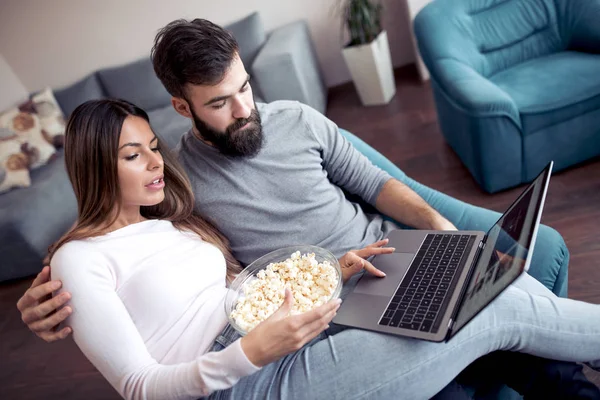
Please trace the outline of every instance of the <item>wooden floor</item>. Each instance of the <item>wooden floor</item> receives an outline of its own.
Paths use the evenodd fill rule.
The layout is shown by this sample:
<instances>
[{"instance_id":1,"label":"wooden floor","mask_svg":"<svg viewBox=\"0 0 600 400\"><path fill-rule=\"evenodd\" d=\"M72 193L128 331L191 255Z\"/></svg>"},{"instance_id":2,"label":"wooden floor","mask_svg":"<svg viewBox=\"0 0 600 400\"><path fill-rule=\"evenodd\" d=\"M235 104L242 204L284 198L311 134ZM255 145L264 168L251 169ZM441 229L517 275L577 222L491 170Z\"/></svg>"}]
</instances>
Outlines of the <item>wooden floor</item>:
<instances>
[{"instance_id":1,"label":"wooden floor","mask_svg":"<svg viewBox=\"0 0 600 400\"><path fill-rule=\"evenodd\" d=\"M443 140L438 128L430 85L420 83L413 66L397 70L397 94L387 106L362 107L352 85L347 84L331 90L327 115L341 127L350 130L377 149L413 178L429 186L465 201L499 211L508 206L521 189L515 189L490 196L480 190L456 156ZM0 284L0 399L115 399L120 398L79 352L72 340L47 345L30 333L22 323L15 305L17 300L29 285L31 279ZM555 174L552 179L542 222L555 228L563 235L571 253L569 280L569 295L573 298L600 304L600 162L596 161ZM600 383L600 374L590 373L595 382Z\"/></svg>"}]
</instances>

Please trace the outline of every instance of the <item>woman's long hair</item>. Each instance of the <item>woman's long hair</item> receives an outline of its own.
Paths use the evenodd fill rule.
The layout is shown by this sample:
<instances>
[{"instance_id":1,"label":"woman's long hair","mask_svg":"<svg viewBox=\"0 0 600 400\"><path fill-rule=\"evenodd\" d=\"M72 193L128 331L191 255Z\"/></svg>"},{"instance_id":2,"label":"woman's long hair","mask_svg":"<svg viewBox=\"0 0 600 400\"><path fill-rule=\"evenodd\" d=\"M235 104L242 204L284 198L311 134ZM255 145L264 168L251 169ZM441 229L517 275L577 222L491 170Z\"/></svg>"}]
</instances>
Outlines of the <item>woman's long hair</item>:
<instances>
[{"instance_id":1,"label":"woman's long hair","mask_svg":"<svg viewBox=\"0 0 600 400\"><path fill-rule=\"evenodd\" d=\"M75 109L68 121L65 134L65 164L78 203L78 218L75 226L49 248L49 260L64 243L101 235L115 222L119 214L121 193L118 183L118 172L117 168L119 139L124 121L129 116L141 117L149 123L149 117L144 110L124 100L105 99L85 102ZM214 245L221 250L226 259L228 280L232 279L241 269L240 265L231 253L228 240L211 224L194 211L194 197L190 182L182 168L168 150L159 149L164 162L165 197L163 201L153 206L141 206L141 216L150 219L162 219L171 221L177 229L194 232L205 241Z\"/></svg>"}]
</instances>

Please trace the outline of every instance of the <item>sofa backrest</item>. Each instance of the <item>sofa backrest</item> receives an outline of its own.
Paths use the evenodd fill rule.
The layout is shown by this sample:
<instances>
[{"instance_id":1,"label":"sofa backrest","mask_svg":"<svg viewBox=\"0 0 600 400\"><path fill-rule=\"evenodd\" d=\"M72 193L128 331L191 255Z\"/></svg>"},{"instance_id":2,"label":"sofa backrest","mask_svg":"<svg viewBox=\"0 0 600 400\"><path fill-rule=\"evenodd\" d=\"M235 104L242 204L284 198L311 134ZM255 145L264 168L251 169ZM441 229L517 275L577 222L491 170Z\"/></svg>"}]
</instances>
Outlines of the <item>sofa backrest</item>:
<instances>
[{"instance_id":1,"label":"sofa backrest","mask_svg":"<svg viewBox=\"0 0 600 400\"><path fill-rule=\"evenodd\" d=\"M54 90L54 95L66 118L68 117L78 105L88 100L97 99L107 97L105 92L99 80L96 71L73 84L62 89Z\"/></svg>"},{"instance_id":2,"label":"sofa backrest","mask_svg":"<svg viewBox=\"0 0 600 400\"><path fill-rule=\"evenodd\" d=\"M444 59L453 59L467 64L483 75L487 77L524 61L563 50L567 45L562 38L557 20L557 9L554 0L435 0L421 10L415 19L414 28L424 61L435 75L435 60Z\"/></svg>"},{"instance_id":3,"label":"sofa backrest","mask_svg":"<svg viewBox=\"0 0 600 400\"><path fill-rule=\"evenodd\" d=\"M226 26L224 28L233 34L237 41L240 49L240 57L244 64L247 70L249 69L266 40L266 35L262 21L258 12L255 12L240 20Z\"/></svg>"},{"instance_id":4,"label":"sofa backrest","mask_svg":"<svg viewBox=\"0 0 600 400\"><path fill-rule=\"evenodd\" d=\"M98 72L98 76L107 95L114 98L120 98L128 101L147 111L149 111L169 105L171 97L155 74L151 61L149 57L146 57L137 61L121 66L103 69Z\"/></svg>"}]
</instances>

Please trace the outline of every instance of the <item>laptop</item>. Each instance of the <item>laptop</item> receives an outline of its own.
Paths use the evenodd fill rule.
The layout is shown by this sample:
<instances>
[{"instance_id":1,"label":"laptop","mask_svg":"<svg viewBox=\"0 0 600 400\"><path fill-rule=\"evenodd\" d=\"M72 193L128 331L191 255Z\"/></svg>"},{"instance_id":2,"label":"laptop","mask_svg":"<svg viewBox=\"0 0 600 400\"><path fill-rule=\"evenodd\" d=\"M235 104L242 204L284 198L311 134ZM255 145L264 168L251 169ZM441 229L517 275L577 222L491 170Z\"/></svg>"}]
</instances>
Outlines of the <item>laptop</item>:
<instances>
[{"instance_id":1,"label":"laptop","mask_svg":"<svg viewBox=\"0 0 600 400\"><path fill-rule=\"evenodd\" d=\"M374 266L386 273L385 279L365 273L342 303L333 322L341 325L437 342L448 341L516 279L529 268L553 165L551 162L524 191L488 232L476 231L452 231L396 230L390 232L388 246L396 248L394 253L376 256L372 261Z\"/></svg>"}]
</instances>

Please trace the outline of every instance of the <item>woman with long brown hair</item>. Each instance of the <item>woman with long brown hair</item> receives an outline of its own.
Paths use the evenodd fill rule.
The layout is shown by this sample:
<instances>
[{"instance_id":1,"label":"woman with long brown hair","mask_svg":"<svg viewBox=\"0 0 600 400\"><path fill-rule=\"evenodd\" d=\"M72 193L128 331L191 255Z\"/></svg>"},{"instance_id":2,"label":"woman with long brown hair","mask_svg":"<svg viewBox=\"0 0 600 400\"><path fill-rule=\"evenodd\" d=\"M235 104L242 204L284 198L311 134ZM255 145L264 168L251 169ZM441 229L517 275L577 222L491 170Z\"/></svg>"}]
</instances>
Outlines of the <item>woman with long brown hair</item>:
<instances>
[{"instance_id":1,"label":"woman with long brown hair","mask_svg":"<svg viewBox=\"0 0 600 400\"><path fill-rule=\"evenodd\" d=\"M79 107L66 128L65 158L68 174L78 201L78 219L75 226L49 249L50 259L57 249L67 242L100 235L128 224L118 218L126 205L118 201L124 195L123 190L130 182L119 182L118 163L126 164L145 154L139 154L132 158L120 159L119 153L123 151L127 153L130 148L143 149L142 143L126 143L121 146L119 142L121 129L126 122L125 130L133 131L141 126L142 131L148 127L149 118L145 111L125 101L108 100L88 102ZM137 193L140 198L139 220L154 219L164 219L172 222L176 228L194 232L205 241L214 245L224 254L227 262L227 273L230 278L240 271L240 265L230 253L227 240L208 222L193 212L193 193L186 175L174 157L168 152L161 151L157 137L152 133L151 150L155 158L153 168L160 171L160 176L153 174L158 181L154 186L146 185L142 195ZM168 186L163 185L165 180L169 182ZM149 152L146 156L152 158Z\"/></svg>"},{"instance_id":2,"label":"woman with long brown hair","mask_svg":"<svg viewBox=\"0 0 600 400\"><path fill-rule=\"evenodd\" d=\"M470 363L482 355L499 349L520 351L563 360L586 361L600 359L600 307L557 297L541 286L535 295L516 286L510 287L447 343L435 343L328 325L340 304L338 299L303 314L288 316L293 300L288 289L282 306L242 339L231 330L222 306L228 283L241 268L230 253L227 241L216 229L193 212L194 200L188 179L168 153L163 151L144 111L122 100L98 100L85 103L74 111L66 128L65 155L67 170L77 198L79 215L76 225L52 247L50 255L53 279L62 280L63 290L72 293L72 314L68 319L76 344L123 398L192 399L203 396L220 399L279 398L309 399L322 398L422 398L436 393ZM376 272L363 257L392 252L384 240L346 255L340 259L344 281L364 267Z\"/></svg>"}]
</instances>

